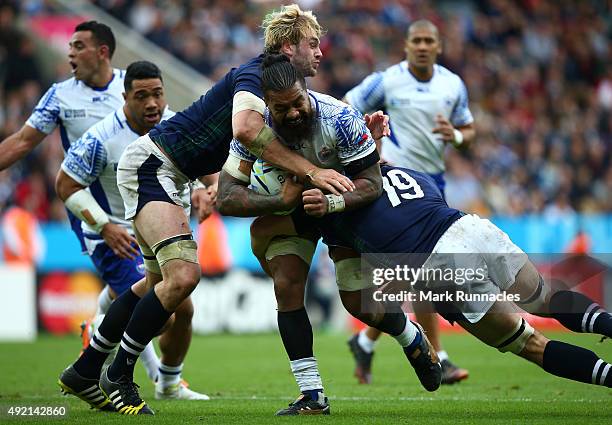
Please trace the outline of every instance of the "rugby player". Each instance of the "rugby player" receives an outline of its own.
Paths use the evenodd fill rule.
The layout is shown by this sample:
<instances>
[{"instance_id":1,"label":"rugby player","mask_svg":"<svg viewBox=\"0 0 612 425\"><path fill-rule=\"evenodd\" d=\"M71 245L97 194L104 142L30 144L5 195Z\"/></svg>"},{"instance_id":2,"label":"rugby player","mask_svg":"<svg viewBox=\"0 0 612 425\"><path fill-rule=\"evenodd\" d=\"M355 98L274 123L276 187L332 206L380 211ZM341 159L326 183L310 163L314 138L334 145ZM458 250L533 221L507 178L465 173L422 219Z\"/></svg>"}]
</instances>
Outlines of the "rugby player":
<instances>
[{"instance_id":1,"label":"rugby player","mask_svg":"<svg viewBox=\"0 0 612 425\"><path fill-rule=\"evenodd\" d=\"M145 278L143 259L133 235L132 224L124 219L124 205L117 187L115 167L126 146L149 131L155 125L175 114L167 108L161 73L158 67L150 61L133 62L126 70L124 82L125 90L125 104L92 127L69 148L56 179L56 191L67 207L82 223L84 240L90 257L103 280L108 284L113 298L123 293L136 283ZM155 398L198 400L207 400L208 396L189 389L181 381L182 364L191 339L191 321L193 314L193 306L189 297L177 310L172 326L160 336L159 343L162 354L160 363L150 342L145 350L151 350L154 361L148 368L149 378L156 382ZM75 364L64 371L58 380L62 389L83 399L95 407L104 408L94 401L101 396L100 391L87 391L93 386L97 387L100 371L88 368L89 363L77 360ZM91 344L103 349L99 331L91 338ZM95 353L96 349L88 348Z\"/></svg>"},{"instance_id":2,"label":"rugby player","mask_svg":"<svg viewBox=\"0 0 612 425\"><path fill-rule=\"evenodd\" d=\"M534 363L553 375L589 384L612 387L612 365L599 358L594 352L577 346L549 339L536 330L518 313L519 309L539 316L555 318L560 324L575 332L600 334L612 338L612 316L587 296L567 288L579 283L581 279L561 285L553 285L540 275L525 253L510 240L507 235L488 220L448 207L434 180L426 174L403 168L382 166L384 194L371 204L353 211L325 215L318 224L328 245L340 247L348 257L360 253L375 253L374 264L387 262L391 253L417 253L410 256L410 267L431 270L485 269L484 275L475 274L471 281L462 285L470 288L470 293L490 296L465 301L455 298L435 304L436 308L447 320L457 323L480 340L502 352L511 352ZM282 234L295 234L306 223L294 221L289 217L272 221L263 216L253 224L260 237ZM303 201L306 211L325 210L327 203L327 197L318 189L310 189L303 192ZM435 278L416 283L418 287L440 293L459 289L455 283ZM369 287L357 297L359 303L371 303L377 288ZM498 295L511 294L514 300L497 300ZM362 278L364 287L373 283L366 278Z\"/></svg>"},{"instance_id":3,"label":"rugby player","mask_svg":"<svg viewBox=\"0 0 612 425\"><path fill-rule=\"evenodd\" d=\"M389 116L392 129L389 137L383 139L381 156L391 164L427 173L434 179L443 196L445 188L444 170L444 152L448 145L464 150L472 143L475 137L473 118L469 109L467 90L461 78L435 61L442 50L442 45L437 27L429 20L417 20L409 26L405 42L406 60L392 66L381 72L375 72L364 79L361 83L346 94L345 100L363 113L383 109ZM452 384L468 377L468 371L455 366L450 360L440 341L438 319L429 303L421 301L412 303L417 319L424 327L441 360L444 384ZM371 379L371 365L375 343L382 333L373 328L366 328L349 339L349 346L356 361L355 374L360 383L369 383Z\"/></svg>"}]
</instances>

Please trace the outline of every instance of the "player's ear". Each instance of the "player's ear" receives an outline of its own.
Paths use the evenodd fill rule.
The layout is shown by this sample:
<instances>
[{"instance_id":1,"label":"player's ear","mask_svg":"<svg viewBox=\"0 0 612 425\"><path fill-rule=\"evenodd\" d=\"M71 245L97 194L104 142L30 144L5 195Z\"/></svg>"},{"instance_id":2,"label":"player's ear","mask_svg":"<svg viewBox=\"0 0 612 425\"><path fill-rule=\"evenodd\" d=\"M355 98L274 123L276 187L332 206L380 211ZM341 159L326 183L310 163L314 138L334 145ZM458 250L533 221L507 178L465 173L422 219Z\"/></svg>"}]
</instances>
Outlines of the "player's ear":
<instances>
[{"instance_id":1,"label":"player's ear","mask_svg":"<svg viewBox=\"0 0 612 425\"><path fill-rule=\"evenodd\" d=\"M124 92L122 94L124 101L127 101L127 94L128 93Z\"/></svg>"},{"instance_id":2,"label":"player's ear","mask_svg":"<svg viewBox=\"0 0 612 425\"><path fill-rule=\"evenodd\" d=\"M282 53L286 55L291 58L294 54L295 52L296 46L292 44L288 41L284 41L286 42L283 42L280 49L280 53Z\"/></svg>"},{"instance_id":3,"label":"player's ear","mask_svg":"<svg viewBox=\"0 0 612 425\"><path fill-rule=\"evenodd\" d=\"M101 56L106 57L110 59L110 51L108 46L103 44L98 47L98 51Z\"/></svg>"},{"instance_id":4,"label":"player's ear","mask_svg":"<svg viewBox=\"0 0 612 425\"><path fill-rule=\"evenodd\" d=\"M438 41L438 45L437 54L440 55L442 54L442 48L443 46L442 41L440 38Z\"/></svg>"}]
</instances>

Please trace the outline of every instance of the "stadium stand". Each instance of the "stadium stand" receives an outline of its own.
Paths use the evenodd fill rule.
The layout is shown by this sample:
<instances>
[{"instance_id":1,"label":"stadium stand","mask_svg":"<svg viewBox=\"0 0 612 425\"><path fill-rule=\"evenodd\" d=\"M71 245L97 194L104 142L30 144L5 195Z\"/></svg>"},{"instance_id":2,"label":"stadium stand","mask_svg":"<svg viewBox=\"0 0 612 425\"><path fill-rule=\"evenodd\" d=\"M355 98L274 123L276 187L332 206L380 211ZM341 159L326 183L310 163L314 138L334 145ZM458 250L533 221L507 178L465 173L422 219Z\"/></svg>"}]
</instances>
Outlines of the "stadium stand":
<instances>
[{"instance_id":1,"label":"stadium stand","mask_svg":"<svg viewBox=\"0 0 612 425\"><path fill-rule=\"evenodd\" d=\"M339 2L301 1L304 8L313 8L328 33L321 42L324 55L321 73L309 83L313 89L341 97L367 74L403 59L403 41L406 25L416 17L426 17L441 27L445 50L440 62L461 75L466 82L479 136L468 154L449 151L447 197L451 205L481 214L514 215L537 213L552 217L612 211L612 49L609 41L612 30L609 2L533 0L484 0L469 2L356 0ZM260 19L278 2L211 0L94 0L95 4L213 80L261 50ZM16 27L16 14L44 13L47 2L4 2L0 2L0 57L2 85L0 96L0 138L9 134L28 117L34 103L50 82L40 78L29 35ZM40 208L39 220L62 220L64 212L52 191L53 174L61 157L59 142L47 142L18 166L0 174L0 209L36 196L34 203L47 202L52 208ZM57 75L68 75L64 67L59 67Z\"/></svg>"}]
</instances>

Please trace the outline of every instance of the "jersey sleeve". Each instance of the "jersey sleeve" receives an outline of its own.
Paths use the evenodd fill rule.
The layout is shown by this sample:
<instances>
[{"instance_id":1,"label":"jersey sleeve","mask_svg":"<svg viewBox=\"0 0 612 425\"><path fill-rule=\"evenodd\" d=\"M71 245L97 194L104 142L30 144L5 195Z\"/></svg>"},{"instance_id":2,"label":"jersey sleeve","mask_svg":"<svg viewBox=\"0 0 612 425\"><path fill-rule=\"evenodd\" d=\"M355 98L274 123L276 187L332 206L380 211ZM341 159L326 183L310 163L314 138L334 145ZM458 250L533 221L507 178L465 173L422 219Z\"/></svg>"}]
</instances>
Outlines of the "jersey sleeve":
<instances>
[{"instance_id":1,"label":"jersey sleeve","mask_svg":"<svg viewBox=\"0 0 612 425\"><path fill-rule=\"evenodd\" d=\"M262 99L263 99L263 93L261 87L261 77L260 64L257 60L248 65L239 68L236 73L233 94L234 95L240 91L247 91Z\"/></svg>"},{"instance_id":2,"label":"jersey sleeve","mask_svg":"<svg viewBox=\"0 0 612 425\"><path fill-rule=\"evenodd\" d=\"M349 104L350 104L362 113L366 113L384 108L385 97L382 72L375 72L367 77L357 86L352 89L346 94L346 98Z\"/></svg>"},{"instance_id":3,"label":"jersey sleeve","mask_svg":"<svg viewBox=\"0 0 612 425\"><path fill-rule=\"evenodd\" d=\"M96 136L94 132L88 131L84 135L71 145L61 166L63 171L81 185L86 186L90 186L100 175L107 163L107 151L101 140Z\"/></svg>"},{"instance_id":4,"label":"jersey sleeve","mask_svg":"<svg viewBox=\"0 0 612 425\"><path fill-rule=\"evenodd\" d=\"M337 143L338 157L344 167L353 161L363 158L376 150L375 143L370 133L360 112L351 106L347 106L340 111L336 117L334 125L335 129Z\"/></svg>"},{"instance_id":5,"label":"jersey sleeve","mask_svg":"<svg viewBox=\"0 0 612 425\"><path fill-rule=\"evenodd\" d=\"M57 93L57 85L53 84L39 101L32 114L27 121L26 124L45 134L50 134L56 127L59 121L60 111L60 105Z\"/></svg>"},{"instance_id":6,"label":"jersey sleeve","mask_svg":"<svg viewBox=\"0 0 612 425\"><path fill-rule=\"evenodd\" d=\"M473 117L468 105L469 100L467 90L465 84L460 79L459 83L458 96L454 107L451 113L450 118L450 122L455 126L464 126L469 124L473 122Z\"/></svg>"},{"instance_id":7,"label":"jersey sleeve","mask_svg":"<svg viewBox=\"0 0 612 425\"><path fill-rule=\"evenodd\" d=\"M230 143L229 154L241 160L251 162L255 162L258 158L250 152L247 148L242 145L239 141L234 138Z\"/></svg>"}]
</instances>

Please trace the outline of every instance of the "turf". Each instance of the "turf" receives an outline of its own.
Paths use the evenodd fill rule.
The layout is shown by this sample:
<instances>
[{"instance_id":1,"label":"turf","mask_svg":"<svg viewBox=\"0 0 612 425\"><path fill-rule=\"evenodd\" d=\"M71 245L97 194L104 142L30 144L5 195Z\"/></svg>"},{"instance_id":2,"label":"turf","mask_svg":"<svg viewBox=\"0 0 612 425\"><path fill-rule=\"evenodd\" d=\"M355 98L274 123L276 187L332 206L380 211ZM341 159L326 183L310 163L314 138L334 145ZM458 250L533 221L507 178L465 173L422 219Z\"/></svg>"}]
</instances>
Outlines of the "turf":
<instances>
[{"instance_id":1,"label":"turf","mask_svg":"<svg viewBox=\"0 0 612 425\"><path fill-rule=\"evenodd\" d=\"M126 417L91 410L77 398L60 396L56 380L61 370L73 360L79 344L78 338L42 336L33 344L0 344L0 406L5 413L8 406L66 406L69 415L61 423L132 423L144 421L151 424L265 424L297 422L340 424L427 423L444 424L527 423L531 424L588 423L612 424L612 390L573 382L550 376L535 366L508 354L503 355L464 334L444 335L444 343L456 362L470 370L471 374L468 380L458 385L443 387L435 393L428 393L421 389L412 371L395 342L388 338L380 341L374 362L374 383L368 386L357 385L352 375L352 361L346 346L346 335L316 333L315 349L327 393L331 400L332 415L328 417L308 417L276 418L273 413L290 402L298 393L278 336L274 334L240 336L232 335L199 336L194 338L184 373L192 388L208 393L214 399L206 402L154 401L152 384L147 381L141 367L137 367L137 380L141 385L141 395L156 412L156 416L147 418ZM599 338L589 335L555 334L553 337L592 349L605 359L612 360L612 341L599 342ZM32 418L12 419L1 413L0 423L59 422L50 419Z\"/></svg>"}]
</instances>

